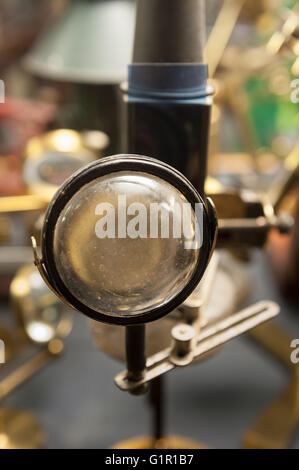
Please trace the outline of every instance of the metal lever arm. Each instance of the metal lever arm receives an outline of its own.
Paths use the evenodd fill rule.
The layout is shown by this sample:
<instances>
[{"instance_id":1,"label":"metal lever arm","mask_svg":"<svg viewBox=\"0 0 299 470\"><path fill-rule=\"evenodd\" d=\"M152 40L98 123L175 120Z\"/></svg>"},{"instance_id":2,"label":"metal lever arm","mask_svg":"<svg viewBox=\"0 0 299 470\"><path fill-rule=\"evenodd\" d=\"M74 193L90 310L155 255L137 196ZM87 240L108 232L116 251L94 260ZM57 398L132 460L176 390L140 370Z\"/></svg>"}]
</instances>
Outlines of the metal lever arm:
<instances>
[{"instance_id":1,"label":"metal lever arm","mask_svg":"<svg viewBox=\"0 0 299 470\"><path fill-rule=\"evenodd\" d=\"M276 303L269 301L264 301L255 304L204 330L197 335L194 328L194 336L191 342L189 337L189 344L190 348L185 348L185 356L177 356L175 351L184 351L184 348L177 347L180 342L177 336L173 339L175 344L173 348L170 347L148 358L146 362L146 367L142 378L137 381L131 381L126 370L122 372L115 377L115 384L122 390L130 392L136 388L172 370L178 366L187 365L204 355L227 342L231 339L239 335L276 316L279 312L279 307ZM182 327L188 326L188 330L193 328L189 325L182 324ZM176 325L175 329L179 328Z\"/></svg>"}]
</instances>

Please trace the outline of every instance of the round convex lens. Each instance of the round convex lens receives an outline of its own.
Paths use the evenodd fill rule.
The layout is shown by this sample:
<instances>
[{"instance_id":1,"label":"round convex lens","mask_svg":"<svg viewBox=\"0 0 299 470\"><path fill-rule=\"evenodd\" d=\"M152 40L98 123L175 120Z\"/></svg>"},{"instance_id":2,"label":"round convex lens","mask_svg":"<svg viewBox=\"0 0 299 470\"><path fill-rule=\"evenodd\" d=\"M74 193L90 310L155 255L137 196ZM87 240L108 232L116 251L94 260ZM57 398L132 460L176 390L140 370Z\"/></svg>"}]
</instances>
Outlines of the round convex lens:
<instances>
[{"instance_id":1,"label":"round convex lens","mask_svg":"<svg viewBox=\"0 0 299 470\"><path fill-rule=\"evenodd\" d=\"M188 249L188 244L195 231L195 216L193 210L183 194L167 181L146 172L130 171L121 171L98 177L81 187L68 201L58 217L54 232L53 250L54 261L60 277L70 293L82 303L94 311L117 317L138 315L166 304L183 290L193 276L197 265L200 249L198 245Z\"/></svg>"}]
</instances>

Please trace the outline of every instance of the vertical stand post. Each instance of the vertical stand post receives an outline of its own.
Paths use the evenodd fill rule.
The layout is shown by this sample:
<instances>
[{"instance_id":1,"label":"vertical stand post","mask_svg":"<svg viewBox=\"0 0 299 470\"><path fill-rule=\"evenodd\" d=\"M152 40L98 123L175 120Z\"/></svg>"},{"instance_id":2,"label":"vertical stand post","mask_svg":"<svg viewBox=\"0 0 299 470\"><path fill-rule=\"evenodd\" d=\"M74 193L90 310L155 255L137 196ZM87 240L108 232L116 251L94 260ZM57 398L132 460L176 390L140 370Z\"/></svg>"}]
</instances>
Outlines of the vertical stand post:
<instances>
[{"instance_id":1,"label":"vertical stand post","mask_svg":"<svg viewBox=\"0 0 299 470\"><path fill-rule=\"evenodd\" d=\"M152 381L150 384L150 402L152 413L152 428L153 444L155 445L159 440L163 439L164 435L164 417L165 419L164 410L164 383L163 376L160 376Z\"/></svg>"},{"instance_id":2,"label":"vertical stand post","mask_svg":"<svg viewBox=\"0 0 299 470\"><path fill-rule=\"evenodd\" d=\"M144 371L146 365L145 348L145 325L144 324L131 326L126 327L126 346L127 376L127 380L132 381L139 381L143 377ZM131 393L138 394L144 394L147 390L147 384L144 385L136 389Z\"/></svg>"}]
</instances>

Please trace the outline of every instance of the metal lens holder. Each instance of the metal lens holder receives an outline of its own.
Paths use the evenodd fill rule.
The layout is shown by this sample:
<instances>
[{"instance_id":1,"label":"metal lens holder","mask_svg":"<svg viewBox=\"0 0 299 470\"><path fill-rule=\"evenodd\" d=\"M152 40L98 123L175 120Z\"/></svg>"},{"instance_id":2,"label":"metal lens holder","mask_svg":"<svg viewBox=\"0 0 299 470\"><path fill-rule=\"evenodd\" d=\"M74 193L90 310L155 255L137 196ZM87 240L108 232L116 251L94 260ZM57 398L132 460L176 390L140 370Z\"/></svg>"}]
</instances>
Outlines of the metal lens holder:
<instances>
[{"instance_id":1,"label":"metal lens holder","mask_svg":"<svg viewBox=\"0 0 299 470\"><path fill-rule=\"evenodd\" d=\"M170 166L160 161L147 157L135 155L118 155L110 157L103 158L84 167L72 175L59 189L49 205L42 230L41 243L42 258L40 259L37 253L35 240L33 239L35 255L35 262L42 276L52 290L68 305L91 318L98 321L123 325L143 324L157 319L164 316L183 303L196 287L205 271L215 244L217 229L217 221L212 202L208 198L205 202L186 177ZM189 281L185 287L167 302L145 312L136 315L124 314L118 316L95 310L87 306L70 291L59 274L55 261L54 250L54 233L59 216L66 205L79 190L85 185L102 176L125 171L132 172L140 172L160 178L176 188L186 199L194 209L197 203L202 204L203 210L202 243L194 271Z\"/></svg>"}]
</instances>

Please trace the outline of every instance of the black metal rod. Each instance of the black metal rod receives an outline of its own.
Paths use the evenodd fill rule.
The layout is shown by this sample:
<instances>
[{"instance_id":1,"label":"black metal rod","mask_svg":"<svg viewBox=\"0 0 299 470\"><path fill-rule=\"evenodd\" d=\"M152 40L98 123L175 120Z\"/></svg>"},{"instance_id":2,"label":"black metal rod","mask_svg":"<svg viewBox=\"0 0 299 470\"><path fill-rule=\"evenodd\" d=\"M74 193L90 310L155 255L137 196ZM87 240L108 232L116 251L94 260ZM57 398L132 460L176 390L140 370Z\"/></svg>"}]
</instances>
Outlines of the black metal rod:
<instances>
[{"instance_id":1,"label":"black metal rod","mask_svg":"<svg viewBox=\"0 0 299 470\"><path fill-rule=\"evenodd\" d=\"M150 382L150 403L152 411L152 433L154 442L156 442L164 437L165 410L164 403L164 376L160 376Z\"/></svg>"},{"instance_id":2,"label":"black metal rod","mask_svg":"<svg viewBox=\"0 0 299 470\"><path fill-rule=\"evenodd\" d=\"M145 324L130 326L126 327L126 355L128 375L128 380L137 381L143 376L144 371L146 363L145 350Z\"/></svg>"}]
</instances>

